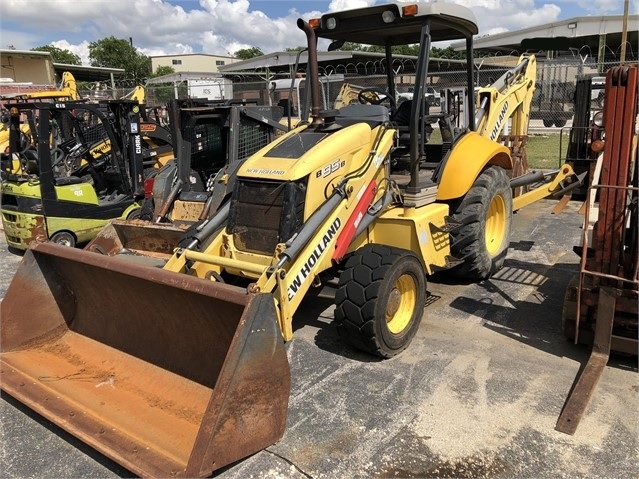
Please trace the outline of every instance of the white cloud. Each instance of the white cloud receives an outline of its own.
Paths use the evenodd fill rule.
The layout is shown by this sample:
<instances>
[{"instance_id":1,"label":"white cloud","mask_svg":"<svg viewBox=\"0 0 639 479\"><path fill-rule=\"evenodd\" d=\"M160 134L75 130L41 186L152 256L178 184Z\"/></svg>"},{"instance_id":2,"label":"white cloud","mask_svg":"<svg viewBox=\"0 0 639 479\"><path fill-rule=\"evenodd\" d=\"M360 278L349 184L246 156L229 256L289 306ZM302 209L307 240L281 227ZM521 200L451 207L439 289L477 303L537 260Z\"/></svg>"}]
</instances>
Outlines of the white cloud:
<instances>
[{"instance_id":1,"label":"white cloud","mask_svg":"<svg viewBox=\"0 0 639 479\"><path fill-rule=\"evenodd\" d=\"M350 9L362 8L376 4L375 0L332 0L329 6L328 11L333 12L345 10Z\"/></svg>"},{"instance_id":2,"label":"white cloud","mask_svg":"<svg viewBox=\"0 0 639 479\"><path fill-rule=\"evenodd\" d=\"M535 0L456 0L456 2L472 9L477 19L480 35L516 30L539 25L558 20L561 13L561 8L553 3L548 3L537 6Z\"/></svg>"},{"instance_id":3,"label":"white cloud","mask_svg":"<svg viewBox=\"0 0 639 479\"><path fill-rule=\"evenodd\" d=\"M79 56L83 64L88 65L89 63L89 42L84 41L79 44L75 45L71 44L66 40L61 40L57 41L51 42L52 45L63 50L68 50L73 53Z\"/></svg>"},{"instance_id":4,"label":"white cloud","mask_svg":"<svg viewBox=\"0 0 639 479\"><path fill-rule=\"evenodd\" d=\"M185 11L182 7L160 0L30 0L30 8L24 8L24 0L1 0L0 5L0 16L3 24L22 25L31 33L17 34L3 31L2 42L6 44L5 37L15 39L14 46L19 49L27 49L46 44L67 44L69 50L79 55L86 62L88 57L85 51L88 43L112 36L119 38L132 39L134 46L146 55L173 54L199 52L224 55L232 53L238 49L255 46L266 53L305 44L304 34L296 27L297 18L320 15L318 11L301 14L291 8L285 18L270 18L260 10L250 10L251 5L248 0L201 0L193 10Z\"/></svg>"},{"instance_id":5,"label":"white cloud","mask_svg":"<svg viewBox=\"0 0 639 479\"><path fill-rule=\"evenodd\" d=\"M113 35L117 38L132 39L134 46L147 55L162 55L198 52L223 55L231 54L241 48L256 47L267 53L305 44L304 34L296 27L298 17L308 19L323 13L312 9L319 5L333 11L363 7L375 4L375 0L334 0L319 4L312 1L291 1L289 10L278 18L269 18L261 9L267 10L275 0L194 0L188 3L189 11L166 0L28 0L29 8L25 8L26 0L0 0L0 49L10 45L24 50L43 45L50 44L73 51L88 63L88 44ZM558 20L569 11L579 11L578 15L585 14L619 13L620 0L453 0L472 9L479 23L480 35L515 30Z\"/></svg>"}]
</instances>

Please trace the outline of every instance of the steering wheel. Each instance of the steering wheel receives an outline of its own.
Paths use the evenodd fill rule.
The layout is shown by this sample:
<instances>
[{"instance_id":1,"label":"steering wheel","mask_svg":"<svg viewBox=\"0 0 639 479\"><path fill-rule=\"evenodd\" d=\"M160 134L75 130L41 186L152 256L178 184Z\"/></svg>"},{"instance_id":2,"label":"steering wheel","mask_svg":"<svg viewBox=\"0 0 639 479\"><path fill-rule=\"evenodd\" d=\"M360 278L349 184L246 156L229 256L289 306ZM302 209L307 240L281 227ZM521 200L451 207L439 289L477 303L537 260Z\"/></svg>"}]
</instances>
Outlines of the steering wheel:
<instances>
[{"instance_id":1,"label":"steering wheel","mask_svg":"<svg viewBox=\"0 0 639 479\"><path fill-rule=\"evenodd\" d=\"M385 90L381 88L375 87L371 87L369 88L365 88L359 91L357 96L358 100L361 104L368 104L379 105L388 100L394 109L396 106L396 102L394 98Z\"/></svg>"},{"instance_id":2,"label":"steering wheel","mask_svg":"<svg viewBox=\"0 0 639 479\"><path fill-rule=\"evenodd\" d=\"M19 136L19 147L18 145L19 150L13 153L18 153L22 154L27 151L27 150L32 148L36 148L32 141L31 137L21 130L20 129Z\"/></svg>"}]
</instances>

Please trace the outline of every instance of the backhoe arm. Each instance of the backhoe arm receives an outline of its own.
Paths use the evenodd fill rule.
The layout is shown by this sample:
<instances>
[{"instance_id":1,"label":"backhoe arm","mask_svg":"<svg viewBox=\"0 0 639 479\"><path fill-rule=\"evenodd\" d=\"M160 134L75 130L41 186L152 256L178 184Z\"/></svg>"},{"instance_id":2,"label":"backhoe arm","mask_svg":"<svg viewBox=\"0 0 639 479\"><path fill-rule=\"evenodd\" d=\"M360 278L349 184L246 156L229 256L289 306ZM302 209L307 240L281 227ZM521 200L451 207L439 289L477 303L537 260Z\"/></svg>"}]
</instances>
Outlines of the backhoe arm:
<instances>
[{"instance_id":1,"label":"backhoe arm","mask_svg":"<svg viewBox=\"0 0 639 479\"><path fill-rule=\"evenodd\" d=\"M512 119L510 134L515 135L527 135L530 112L530 107L535 86L536 72L536 59L534 55L522 55L517 66L508 71L490 86L480 89L478 93L478 107L475 118L476 130L479 134L497 141L509 119Z\"/></svg>"},{"instance_id":2,"label":"backhoe arm","mask_svg":"<svg viewBox=\"0 0 639 479\"><path fill-rule=\"evenodd\" d=\"M36 100L39 99L58 99L79 100L80 98L78 93L76 80L70 72L64 72L62 76L61 87L59 90L46 91L29 93L22 96L28 99Z\"/></svg>"}]
</instances>

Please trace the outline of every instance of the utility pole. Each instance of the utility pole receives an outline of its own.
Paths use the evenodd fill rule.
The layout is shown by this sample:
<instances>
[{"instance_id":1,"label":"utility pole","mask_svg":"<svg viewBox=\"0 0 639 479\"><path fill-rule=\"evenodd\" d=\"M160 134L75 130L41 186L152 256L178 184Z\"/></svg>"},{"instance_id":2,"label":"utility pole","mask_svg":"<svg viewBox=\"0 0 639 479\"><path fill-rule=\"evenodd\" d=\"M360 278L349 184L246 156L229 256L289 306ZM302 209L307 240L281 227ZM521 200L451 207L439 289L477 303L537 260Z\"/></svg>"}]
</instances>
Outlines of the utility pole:
<instances>
[{"instance_id":1,"label":"utility pole","mask_svg":"<svg viewBox=\"0 0 639 479\"><path fill-rule=\"evenodd\" d=\"M621 49L620 58L620 63L624 63L625 61L626 50L627 34L628 15L629 5L629 0L624 0L624 11L622 23Z\"/></svg>"}]
</instances>

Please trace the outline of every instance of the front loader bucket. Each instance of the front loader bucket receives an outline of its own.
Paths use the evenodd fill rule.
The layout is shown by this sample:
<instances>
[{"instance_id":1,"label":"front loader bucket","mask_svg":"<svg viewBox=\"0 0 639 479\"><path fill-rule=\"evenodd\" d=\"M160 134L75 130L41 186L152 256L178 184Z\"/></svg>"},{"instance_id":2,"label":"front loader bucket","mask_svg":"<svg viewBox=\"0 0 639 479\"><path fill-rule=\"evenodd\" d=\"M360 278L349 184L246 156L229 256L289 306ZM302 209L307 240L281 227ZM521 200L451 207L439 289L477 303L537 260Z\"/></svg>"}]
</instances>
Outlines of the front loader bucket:
<instances>
[{"instance_id":1,"label":"front loader bucket","mask_svg":"<svg viewBox=\"0 0 639 479\"><path fill-rule=\"evenodd\" d=\"M171 224L154 223L141 220L113 220L106 226L99 233L84 249L108 255L125 254L137 255L162 259L169 259L180 242L186 231Z\"/></svg>"},{"instance_id":2,"label":"front loader bucket","mask_svg":"<svg viewBox=\"0 0 639 479\"><path fill-rule=\"evenodd\" d=\"M134 473L144 477L204 477L219 468L261 450L279 440L285 428L290 388L290 372L271 294L248 294L243 289L138 264L121 257L111 257L43 242L28 249L0 305L1 333L0 373L2 390Z\"/></svg>"}]
</instances>

